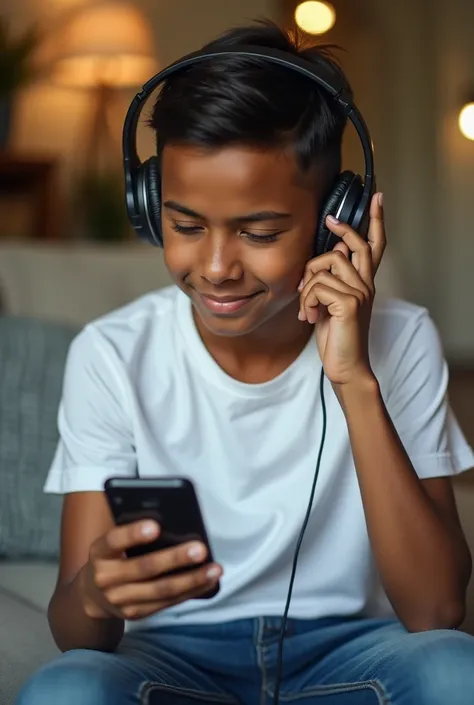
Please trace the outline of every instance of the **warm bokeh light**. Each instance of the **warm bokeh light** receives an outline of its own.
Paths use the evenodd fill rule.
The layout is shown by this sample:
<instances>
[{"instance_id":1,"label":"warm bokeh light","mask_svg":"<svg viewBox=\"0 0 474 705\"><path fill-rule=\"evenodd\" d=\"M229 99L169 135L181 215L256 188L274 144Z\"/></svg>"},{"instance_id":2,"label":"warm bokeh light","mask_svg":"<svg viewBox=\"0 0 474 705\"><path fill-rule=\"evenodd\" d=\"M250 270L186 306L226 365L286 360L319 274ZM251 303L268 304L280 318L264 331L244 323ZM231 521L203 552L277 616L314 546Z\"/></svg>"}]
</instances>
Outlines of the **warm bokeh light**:
<instances>
[{"instance_id":1,"label":"warm bokeh light","mask_svg":"<svg viewBox=\"0 0 474 705\"><path fill-rule=\"evenodd\" d=\"M322 34L328 31L334 26L336 19L336 13L334 8L330 3L326 2L312 0L308 0L299 4L295 11L295 20L298 26L304 31L310 34Z\"/></svg>"},{"instance_id":2,"label":"warm bokeh light","mask_svg":"<svg viewBox=\"0 0 474 705\"><path fill-rule=\"evenodd\" d=\"M37 0L37 4L49 6L55 10L62 11L67 10L73 7L78 7L86 4L90 1L88 0Z\"/></svg>"},{"instance_id":3,"label":"warm bokeh light","mask_svg":"<svg viewBox=\"0 0 474 705\"><path fill-rule=\"evenodd\" d=\"M464 137L470 140L474 140L474 102L470 102L465 105L460 112L458 121L460 130Z\"/></svg>"},{"instance_id":4,"label":"warm bokeh light","mask_svg":"<svg viewBox=\"0 0 474 705\"><path fill-rule=\"evenodd\" d=\"M99 55L67 58L59 62L52 75L54 83L61 86L76 88L90 88L100 83L114 88L131 87L144 83L156 72L157 68L155 61L151 58L124 54L113 57L103 57Z\"/></svg>"},{"instance_id":5,"label":"warm bokeh light","mask_svg":"<svg viewBox=\"0 0 474 705\"><path fill-rule=\"evenodd\" d=\"M130 87L143 83L157 71L151 28L138 8L128 2L117 0L112 2L86 6L71 18L62 31L52 78L58 84L74 87L92 87L98 84L103 84L113 87Z\"/></svg>"}]
</instances>

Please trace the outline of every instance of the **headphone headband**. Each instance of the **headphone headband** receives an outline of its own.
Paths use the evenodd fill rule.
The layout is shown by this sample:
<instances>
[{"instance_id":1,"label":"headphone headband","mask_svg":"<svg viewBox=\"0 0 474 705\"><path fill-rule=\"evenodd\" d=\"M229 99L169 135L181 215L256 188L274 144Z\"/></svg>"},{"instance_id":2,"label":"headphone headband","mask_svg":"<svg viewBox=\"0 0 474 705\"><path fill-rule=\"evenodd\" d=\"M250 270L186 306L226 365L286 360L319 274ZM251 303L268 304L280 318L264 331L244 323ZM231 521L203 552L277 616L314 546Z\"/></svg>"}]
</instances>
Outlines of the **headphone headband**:
<instances>
[{"instance_id":1,"label":"headphone headband","mask_svg":"<svg viewBox=\"0 0 474 705\"><path fill-rule=\"evenodd\" d=\"M139 119L145 104L155 89L172 75L187 67L203 61L225 55L234 55L252 58L262 58L271 63L288 68L314 81L331 95L343 109L347 117L352 123L358 134L363 149L365 164L364 186L358 210L361 214L367 209L374 184L374 173L373 147L367 126L361 114L352 101L341 77L327 65L322 64L317 66L303 58L280 50L249 45L234 45L236 46L218 48L208 51L204 50L191 53L173 63L146 82L131 103L124 122L122 146L126 187L127 208L132 224L139 222L140 216L134 188L133 174L141 165L137 150L136 136Z\"/></svg>"}]
</instances>

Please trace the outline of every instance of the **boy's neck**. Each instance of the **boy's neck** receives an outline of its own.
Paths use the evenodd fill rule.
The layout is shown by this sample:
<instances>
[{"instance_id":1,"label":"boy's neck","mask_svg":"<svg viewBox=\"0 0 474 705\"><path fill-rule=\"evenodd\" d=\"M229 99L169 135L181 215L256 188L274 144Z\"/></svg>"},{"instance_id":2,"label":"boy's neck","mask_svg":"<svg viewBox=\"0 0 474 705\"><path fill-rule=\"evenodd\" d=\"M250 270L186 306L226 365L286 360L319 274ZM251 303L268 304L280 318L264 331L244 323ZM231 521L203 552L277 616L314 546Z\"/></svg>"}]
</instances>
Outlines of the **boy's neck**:
<instances>
[{"instance_id":1,"label":"boy's neck","mask_svg":"<svg viewBox=\"0 0 474 705\"><path fill-rule=\"evenodd\" d=\"M251 384L267 382L281 374L300 354L313 334L314 326L299 321L297 317L299 302L294 306L290 306L279 315L248 335L230 337L215 335L206 328L193 308L196 327L208 351L223 370L232 377L240 381Z\"/></svg>"}]
</instances>

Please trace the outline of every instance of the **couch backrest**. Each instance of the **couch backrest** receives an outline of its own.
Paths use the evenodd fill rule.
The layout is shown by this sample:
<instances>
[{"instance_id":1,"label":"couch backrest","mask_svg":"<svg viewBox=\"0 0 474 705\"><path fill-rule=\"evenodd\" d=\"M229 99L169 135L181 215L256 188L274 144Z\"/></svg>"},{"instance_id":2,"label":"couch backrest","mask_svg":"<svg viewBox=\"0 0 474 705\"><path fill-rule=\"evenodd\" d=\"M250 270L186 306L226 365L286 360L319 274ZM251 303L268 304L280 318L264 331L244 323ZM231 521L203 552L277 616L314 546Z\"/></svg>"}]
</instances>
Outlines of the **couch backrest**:
<instances>
[{"instance_id":1,"label":"couch backrest","mask_svg":"<svg viewBox=\"0 0 474 705\"><path fill-rule=\"evenodd\" d=\"M15 558L32 557L39 558L54 558L58 552L58 531L62 498L43 494L43 484L57 444L57 414L61 392L64 367L69 346L77 331L75 327L17 317L0 316L0 557Z\"/></svg>"}]
</instances>

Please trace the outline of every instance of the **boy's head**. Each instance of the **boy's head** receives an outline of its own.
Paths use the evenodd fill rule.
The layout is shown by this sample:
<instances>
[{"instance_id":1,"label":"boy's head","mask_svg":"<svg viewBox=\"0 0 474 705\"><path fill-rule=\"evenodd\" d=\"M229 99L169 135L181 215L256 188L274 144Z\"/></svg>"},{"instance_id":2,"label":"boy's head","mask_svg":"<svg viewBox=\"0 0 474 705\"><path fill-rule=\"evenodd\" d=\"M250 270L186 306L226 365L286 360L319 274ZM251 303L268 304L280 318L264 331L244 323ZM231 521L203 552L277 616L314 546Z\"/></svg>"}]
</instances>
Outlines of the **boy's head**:
<instances>
[{"instance_id":1,"label":"boy's head","mask_svg":"<svg viewBox=\"0 0 474 705\"><path fill-rule=\"evenodd\" d=\"M230 336L247 334L262 326L280 325L283 316L293 312L298 295L297 288L307 262L313 254L319 207L341 171L341 145L346 119L339 105L313 81L291 70L254 57L226 55L196 64L172 76L164 85L155 105L150 124L156 131L161 170L162 229L166 264L176 282L192 299L201 322L213 333ZM279 49L305 58L315 64L329 62L339 70L323 47L300 48L298 42L272 23L258 23L249 27L233 29L203 49L242 44Z\"/></svg>"}]
</instances>

